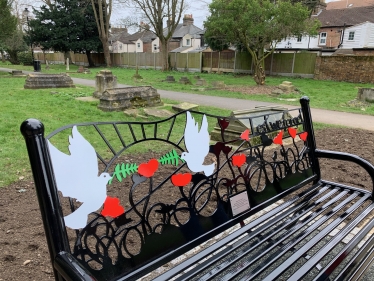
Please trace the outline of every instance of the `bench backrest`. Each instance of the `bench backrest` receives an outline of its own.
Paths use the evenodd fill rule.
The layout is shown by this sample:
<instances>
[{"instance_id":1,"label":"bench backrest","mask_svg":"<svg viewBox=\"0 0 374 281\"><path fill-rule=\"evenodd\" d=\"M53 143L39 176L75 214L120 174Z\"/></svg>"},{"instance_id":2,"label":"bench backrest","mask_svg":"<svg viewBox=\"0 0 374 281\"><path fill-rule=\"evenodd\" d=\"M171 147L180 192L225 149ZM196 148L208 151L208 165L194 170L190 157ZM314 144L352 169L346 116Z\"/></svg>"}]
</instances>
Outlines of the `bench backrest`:
<instances>
[{"instance_id":1,"label":"bench backrest","mask_svg":"<svg viewBox=\"0 0 374 281\"><path fill-rule=\"evenodd\" d=\"M286 111L274 111L250 117L219 117L197 112L182 112L164 120L149 122L107 122L76 124L65 126L44 137L44 126L37 119L26 120L21 126L28 150L52 260L61 252L71 253L97 280L107 280L119 276L126 276L126 280L132 280L156 268L225 230L306 184L319 179L319 167L313 156L315 145L308 98L301 98L302 108Z\"/></svg>"}]
</instances>

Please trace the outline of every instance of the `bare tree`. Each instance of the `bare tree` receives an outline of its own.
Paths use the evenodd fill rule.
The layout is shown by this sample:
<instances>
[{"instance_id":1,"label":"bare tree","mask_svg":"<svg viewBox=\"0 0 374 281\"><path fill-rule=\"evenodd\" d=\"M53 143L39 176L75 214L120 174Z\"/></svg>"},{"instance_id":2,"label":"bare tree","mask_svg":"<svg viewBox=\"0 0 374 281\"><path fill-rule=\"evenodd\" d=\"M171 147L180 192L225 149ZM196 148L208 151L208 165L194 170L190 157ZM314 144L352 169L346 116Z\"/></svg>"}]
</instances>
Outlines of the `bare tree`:
<instances>
[{"instance_id":1,"label":"bare tree","mask_svg":"<svg viewBox=\"0 0 374 281\"><path fill-rule=\"evenodd\" d=\"M105 62L107 67L111 67L111 62L109 46L109 31L110 19L112 11L112 0L91 0L92 5L94 12L96 22L99 34L100 41L102 42L104 53Z\"/></svg>"},{"instance_id":2,"label":"bare tree","mask_svg":"<svg viewBox=\"0 0 374 281\"><path fill-rule=\"evenodd\" d=\"M162 70L164 71L169 69L168 51L168 45L169 41L173 34L180 20L182 15L187 7L186 6L185 0L133 0L136 6L140 9L144 16L152 27L153 31L160 40L161 47L162 61ZM166 19L166 28L164 28L164 22Z\"/></svg>"}]
</instances>

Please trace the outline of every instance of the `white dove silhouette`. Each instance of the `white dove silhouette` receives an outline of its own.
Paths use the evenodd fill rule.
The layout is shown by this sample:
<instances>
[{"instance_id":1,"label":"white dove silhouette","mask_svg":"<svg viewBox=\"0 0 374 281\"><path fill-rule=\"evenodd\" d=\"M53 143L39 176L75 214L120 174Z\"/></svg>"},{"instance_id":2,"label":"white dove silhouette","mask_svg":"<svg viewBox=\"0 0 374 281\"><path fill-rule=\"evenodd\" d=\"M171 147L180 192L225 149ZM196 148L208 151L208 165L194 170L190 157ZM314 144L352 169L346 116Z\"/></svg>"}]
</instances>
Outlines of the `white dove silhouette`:
<instances>
[{"instance_id":1,"label":"white dove silhouette","mask_svg":"<svg viewBox=\"0 0 374 281\"><path fill-rule=\"evenodd\" d=\"M74 198L78 201L83 203L76 211L64 217L65 225L73 229L77 229L85 227L87 223L87 215L97 210L102 206L106 198L106 185L110 178L109 173L103 173L99 176L97 157L95 150L92 146L78 131L76 125L72 129L72 136L69 136L69 146L70 156L60 151L48 141L49 150L57 186L58 190L62 192L63 196Z\"/></svg>"},{"instance_id":2,"label":"white dove silhouette","mask_svg":"<svg viewBox=\"0 0 374 281\"><path fill-rule=\"evenodd\" d=\"M189 111L187 111L185 132L184 133L184 141L188 152L182 152L181 159L185 160L189 169L193 172L198 172L203 171L206 176L210 176L213 172L215 168L215 163L208 165L203 165L204 160L206 156L209 152L209 145L210 137L208 131L208 124L205 114L203 117L200 130L199 132L198 128L198 124L197 124Z\"/></svg>"}]
</instances>

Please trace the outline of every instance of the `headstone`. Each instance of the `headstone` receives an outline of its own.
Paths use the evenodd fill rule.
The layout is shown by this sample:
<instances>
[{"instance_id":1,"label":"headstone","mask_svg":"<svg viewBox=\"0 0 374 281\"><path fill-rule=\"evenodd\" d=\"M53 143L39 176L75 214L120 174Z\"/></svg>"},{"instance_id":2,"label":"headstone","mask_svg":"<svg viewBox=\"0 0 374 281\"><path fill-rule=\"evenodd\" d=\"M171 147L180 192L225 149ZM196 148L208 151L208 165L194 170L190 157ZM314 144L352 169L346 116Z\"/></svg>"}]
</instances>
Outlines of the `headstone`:
<instances>
[{"instance_id":1,"label":"headstone","mask_svg":"<svg viewBox=\"0 0 374 281\"><path fill-rule=\"evenodd\" d=\"M150 116L156 117L159 118L167 118L173 115L173 113L165 109L149 108L145 108L144 111L145 115Z\"/></svg>"},{"instance_id":2,"label":"headstone","mask_svg":"<svg viewBox=\"0 0 374 281\"><path fill-rule=\"evenodd\" d=\"M191 84L190 80L188 79L189 78L184 76L180 78L179 83L184 84Z\"/></svg>"},{"instance_id":3,"label":"headstone","mask_svg":"<svg viewBox=\"0 0 374 281\"><path fill-rule=\"evenodd\" d=\"M70 76L69 77L66 73L56 74L51 74L35 73L31 73L27 76L24 87L26 89L32 89L55 88L75 88L73 81Z\"/></svg>"},{"instance_id":4,"label":"headstone","mask_svg":"<svg viewBox=\"0 0 374 281\"><path fill-rule=\"evenodd\" d=\"M131 108L146 107L159 106L163 104L158 93L156 89L150 86L141 86L139 87L130 87L122 88L106 89L102 94L100 98L100 103L98 106L98 108L104 111L121 111L125 109Z\"/></svg>"},{"instance_id":5,"label":"headstone","mask_svg":"<svg viewBox=\"0 0 374 281\"><path fill-rule=\"evenodd\" d=\"M66 61L66 70L69 71L70 70L69 67L69 58L67 58Z\"/></svg>"},{"instance_id":6,"label":"headstone","mask_svg":"<svg viewBox=\"0 0 374 281\"><path fill-rule=\"evenodd\" d=\"M79 73L83 73L84 71L84 69L82 65L80 66L79 67L77 71Z\"/></svg>"},{"instance_id":7,"label":"headstone","mask_svg":"<svg viewBox=\"0 0 374 281\"><path fill-rule=\"evenodd\" d=\"M84 68L84 73L86 74L90 74L91 72L89 68Z\"/></svg>"},{"instance_id":8,"label":"headstone","mask_svg":"<svg viewBox=\"0 0 374 281\"><path fill-rule=\"evenodd\" d=\"M166 82L171 83L175 82L175 78L172 76L167 76L165 80L163 81Z\"/></svg>"},{"instance_id":9,"label":"headstone","mask_svg":"<svg viewBox=\"0 0 374 281\"><path fill-rule=\"evenodd\" d=\"M359 88L358 90L357 99L363 101L371 103L374 103L374 88Z\"/></svg>"},{"instance_id":10,"label":"headstone","mask_svg":"<svg viewBox=\"0 0 374 281\"><path fill-rule=\"evenodd\" d=\"M175 105L172 106L172 109L178 112L181 112L187 110L194 110L198 111L198 107L199 105L189 103L185 102Z\"/></svg>"},{"instance_id":11,"label":"headstone","mask_svg":"<svg viewBox=\"0 0 374 281\"><path fill-rule=\"evenodd\" d=\"M206 80L201 78L196 81L196 86L206 86L207 84Z\"/></svg>"},{"instance_id":12,"label":"headstone","mask_svg":"<svg viewBox=\"0 0 374 281\"><path fill-rule=\"evenodd\" d=\"M287 93L295 91L295 86L291 84L293 83L288 81L283 81L278 87L282 90Z\"/></svg>"},{"instance_id":13,"label":"headstone","mask_svg":"<svg viewBox=\"0 0 374 281\"><path fill-rule=\"evenodd\" d=\"M199 80L200 79L201 79L199 75L195 75L194 78L195 79Z\"/></svg>"},{"instance_id":14,"label":"headstone","mask_svg":"<svg viewBox=\"0 0 374 281\"><path fill-rule=\"evenodd\" d=\"M96 91L92 95L96 98L100 98L102 95L105 90L110 89L116 88L117 84L117 77L112 74L112 71L108 70L101 70L96 76Z\"/></svg>"},{"instance_id":15,"label":"headstone","mask_svg":"<svg viewBox=\"0 0 374 281\"><path fill-rule=\"evenodd\" d=\"M224 81L213 81L212 84L212 88L215 89L223 89L227 86L224 84Z\"/></svg>"},{"instance_id":16,"label":"headstone","mask_svg":"<svg viewBox=\"0 0 374 281\"><path fill-rule=\"evenodd\" d=\"M275 88L273 91L272 89L271 96L278 96L284 93L282 89L278 88Z\"/></svg>"},{"instance_id":17,"label":"headstone","mask_svg":"<svg viewBox=\"0 0 374 281\"><path fill-rule=\"evenodd\" d=\"M12 70L11 74L13 75L11 76L18 77L23 77L27 76L21 71L23 70Z\"/></svg>"},{"instance_id":18,"label":"headstone","mask_svg":"<svg viewBox=\"0 0 374 281\"><path fill-rule=\"evenodd\" d=\"M249 121L249 117L253 118L252 119L252 123L253 129L256 134L257 126L264 124L264 119L262 115L269 114L268 122L275 122L278 120L292 118L288 113L285 117L284 112L288 109L280 106L276 106L274 107L260 107L248 110L240 110L231 112L230 117L234 117L239 118L235 120L231 120L228 126L224 132L226 141L240 139L240 136L245 130L250 129L251 134L252 132L251 125ZM221 130L217 123L216 126L211 133L211 139L217 141L222 141ZM238 119L243 117L245 119ZM257 119L256 116L260 116Z\"/></svg>"}]
</instances>

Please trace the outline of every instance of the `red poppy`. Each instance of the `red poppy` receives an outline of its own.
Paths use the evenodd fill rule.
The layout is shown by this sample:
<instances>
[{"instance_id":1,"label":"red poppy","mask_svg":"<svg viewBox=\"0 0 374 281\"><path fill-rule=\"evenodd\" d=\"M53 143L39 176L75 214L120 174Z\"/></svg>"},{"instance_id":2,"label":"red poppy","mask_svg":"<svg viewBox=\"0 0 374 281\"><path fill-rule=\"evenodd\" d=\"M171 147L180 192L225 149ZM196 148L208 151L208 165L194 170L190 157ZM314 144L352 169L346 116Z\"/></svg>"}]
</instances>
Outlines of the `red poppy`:
<instances>
[{"instance_id":1,"label":"red poppy","mask_svg":"<svg viewBox=\"0 0 374 281\"><path fill-rule=\"evenodd\" d=\"M242 154L240 154L232 156L232 163L234 166L241 167L246 161L246 155Z\"/></svg>"},{"instance_id":2,"label":"red poppy","mask_svg":"<svg viewBox=\"0 0 374 281\"><path fill-rule=\"evenodd\" d=\"M277 136L273 139L273 143L276 144L283 145L283 131L280 131Z\"/></svg>"},{"instance_id":3,"label":"red poppy","mask_svg":"<svg viewBox=\"0 0 374 281\"><path fill-rule=\"evenodd\" d=\"M157 159L152 159L147 162L149 163L143 163L139 165L138 169L138 173L143 176L146 177L152 177L158 168L159 163Z\"/></svg>"},{"instance_id":4,"label":"red poppy","mask_svg":"<svg viewBox=\"0 0 374 281\"><path fill-rule=\"evenodd\" d=\"M114 197L107 196L105 201L103 210L101 211L101 215L110 217L115 218L119 216L125 212L125 209L120 205L120 201L118 198Z\"/></svg>"},{"instance_id":5,"label":"red poppy","mask_svg":"<svg viewBox=\"0 0 374 281\"><path fill-rule=\"evenodd\" d=\"M240 138L244 140L248 140L247 141L249 140L249 136L250 130L248 129L246 130L241 134Z\"/></svg>"},{"instance_id":6,"label":"red poppy","mask_svg":"<svg viewBox=\"0 0 374 281\"><path fill-rule=\"evenodd\" d=\"M184 174L178 174L172 175L171 180L172 184L179 187L184 186L190 183L192 179L192 175L190 173L186 173Z\"/></svg>"},{"instance_id":7,"label":"red poppy","mask_svg":"<svg viewBox=\"0 0 374 281\"><path fill-rule=\"evenodd\" d=\"M288 132L290 136L294 139L296 137L297 131L295 128L290 127L289 129L288 127Z\"/></svg>"},{"instance_id":8,"label":"red poppy","mask_svg":"<svg viewBox=\"0 0 374 281\"><path fill-rule=\"evenodd\" d=\"M304 143L307 139L308 133L306 132L302 132L304 133L299 134L300 139L304 141Z\"/></svg>"}]
</instances>

